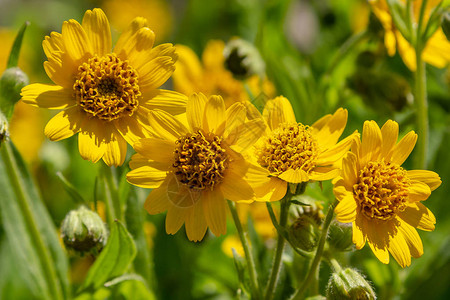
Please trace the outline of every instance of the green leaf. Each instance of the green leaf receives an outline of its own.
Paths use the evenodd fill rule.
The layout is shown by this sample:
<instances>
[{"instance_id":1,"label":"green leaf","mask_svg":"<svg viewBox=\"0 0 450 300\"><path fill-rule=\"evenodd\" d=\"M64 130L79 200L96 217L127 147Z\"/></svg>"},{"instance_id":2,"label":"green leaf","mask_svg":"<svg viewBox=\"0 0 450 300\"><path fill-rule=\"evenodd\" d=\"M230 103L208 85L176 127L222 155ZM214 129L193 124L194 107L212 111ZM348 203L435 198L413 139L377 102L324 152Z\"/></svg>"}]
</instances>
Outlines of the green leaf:
<instances>
[{"instance_id":1,"label":"green leaf","mask_svg":"<svg viewBox=\"0 0 450 300\"><path fill-rule=\"evenodd\" d=\"M24 35L25 32L27 28L30 24L30 22L26 21L22 26L19 30L19 31L16 37L11 50L7 65L7 69L8 68L16 67L18 65L18 61L21 48Z\"/></svg>"},{"instance_id":2,"label":"green leaf","mask_svg":"<svg viewBox=\"0 0 450 300\"><path fill-rule=\"evenodd\" d=\"M133 239L121 222L116 220L113 224L108 242L106 246L89 271L85 280L79 291L89 288L98 289L108 280L123 275L130 265L136 254L136 248Z\"/></svg>"},{"instance_id":3,"label":"green leaf","mask_svg":"<svg viewBox=\"0 0 450 300\"><path fill-rule=\"evenodd\" d=\"M2 224L8 240L11 246L14 264L28 267L21 272L27 283L27 287L36 298L55 299L67 299L70 294L68 280L68 263L65 254L60 245L56 229L42 201L30 175L20 155L10 142L6 142L1 146L0 175L0 211L2 219Z\"/></svg>"},{"instance_id":4,"label":"green leaf","mask_svg":"<svg viewBox=\"0 0 450 300\"><path fill-rule=\"evenodd\" d=\"M66 191L72 198L77 204L83 204L88 205L88 203L81 195L77 190L65 177L61 172L57 172L56 175L63 185L63 187Z\"/></svg>"}]
</instances>

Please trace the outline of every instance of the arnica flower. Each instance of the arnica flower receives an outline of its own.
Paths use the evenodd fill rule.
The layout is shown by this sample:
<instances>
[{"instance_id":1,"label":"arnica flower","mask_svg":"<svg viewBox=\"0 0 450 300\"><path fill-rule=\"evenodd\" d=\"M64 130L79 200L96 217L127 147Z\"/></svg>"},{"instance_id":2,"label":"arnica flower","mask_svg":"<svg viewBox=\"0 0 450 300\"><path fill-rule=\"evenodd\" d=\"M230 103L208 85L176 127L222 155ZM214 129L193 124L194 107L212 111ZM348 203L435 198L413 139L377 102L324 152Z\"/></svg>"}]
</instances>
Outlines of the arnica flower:
<instances>
[{"instance_id":1,"label":"arnica flower","mask_svg":"<svg viewBox=\"0 0 450 300\"><path fill-rule=\"evenodd\" d=\"M227 109L221 96L211 96L208 100L204 94L194 94L189 97L186 110L186 121L181 121L161 110L155 110L149 113L149 121L153 129L154 137L143 139L133 144L137 154L133 155L130 164L132 170L127 175L127 181L140 187L153 189L146 200L144 208L151 214L157 214L167 210L166 223L166 232L174 235L184 223L189 240L198 241L204 237L207 227L217 236L226 233L226 200L251 202L255 196L254 191L249 181L256 184L265 185L268 180L268 173L263 169L249 164L240 152L252 146L263 132L264 128L261 120L246 121L246 107L241 103L236 103ZM253 180L246 180L249 176Z\"/></svg>"},{"instance_id":2,"label":"arnica flower","mask_svg":"<svg viewBox=\"0 0 450 300\"><path fill-rule=\"evenodd\" d=\"M225 59L224 55L225 43L219 40L211 40L204 49L201 62L193 50L186 46L182 45L176 45L179 58L176 64L176 70L173 75L174 89L186 95L190 95L195 92L201 92L208 96L213 95L218 95L222 96L227 107L236 102L250 100L242 82L234 78L232 73L225 68ZM251 91L254 96L264 95L271 98L275 95L275 89L272 83L266 79L261 79L258 75L254 75L247 79L247 82Z\"/></svg>"},{"instance_id":3,"label":"arnica flower","mask_svg":"<svg viewBox=\"0 0 450 300\"><path fill-rule=\"evenodd\" d=\"M415 49L402 35L395 27L392 17L387 4L385 0L369 0L374 13L380 21L385 31L385 35L384 40L387 51L390 56L393 56L397 50L408 68L414 72L416 69L416 62ZM450 61L450 43L447 39L441 27L439 27L433 35L429 39L423 51L422 56L424 61L438 68L444 68ZM423 0L412 1L413 15L413 22L417 22L422 4ZM424 23L428 20L431 10L438 5L441 0L429 0L427 4L424 16ZM402 0L403 4L407 1Z\"/></svg>"},{"instance_id":4,"label":"arnica flower","mask_svg":"<svg viewBox=\"0 0 450 300\"><path fill-rule=\"evenodd\" d=\"M430 195L432 190L436 189L441 183L439 176L434 171L416 170L407 171L401 165L408 157L415 145L418 136L412 131L407 134L397 143L399 129L396 122L388 120L381 129L374 121L366 121L363 128L362 141L356 140L355 145L343 160L342 165L343 173L334 181L334 193L339 202L335 209L338 222L352 223L353 231L353 241L357 249L361 249L367 241L373 252L379 260L385 264L389 263L389 252L402 267L409 266L411 262L411 256L420 257L423 253L423 246L420 238L415 228L427 231L434 231L435 217L420 201L426 200Z\"/></svg>"},{"instance_id":5,"label":"arnica flower","mask_svg":"<svg viewBox=\"0 0 450 300\"><path fill-rule=\"evenodd\" d=\"M176 59L175 48L170 44L162 44L152 49L155 37L152 30L146 26L146 19L136 18L120 37L113 51L111 53L111 34L107 18L100 8L86 11L81 26L76 20L70 20L63 23L62 34L53 32L43 40L43 47L48 60L44 64L45 72L56 85L40 84L32 84L22 89L22 98L24 102L44 108L57 109L65 109L51 119L45 127L45 134L51 140L56 141L64 139L78 133L78 144L80 153L83 158L95 162L102 158L109 165L121 165L125 159L128 143L133 144L137 139L149 136L144 128L148 128L147 114L151 109L158 108L176 114L184 112L187 97L175 92L157 89L172 75Z\"/></svg>"},{"instance_id":6,"label":"arnica flower","mask_svg":"<svg viewBox=\"0 0 450 300\"><path fill-rule=\"evenodd\" d=\"M275 190L271 195L258 190L256 192L260 194L266 194L266 197L273 196L277 197L282 196L287 192L287 183L299 183L311 181L322 181L334 178L340 174L339 164L341 159L349 149L353 139L358 135L355 133L337 143L344 130L347 122L347 110L340 108L332 115L325 115L311 126L307 126L297 122L289 100L281 96L267 102L263 112L263 117L266 123L265 135L255 144L255 158L258 164L270 172L270 183L260 188Z\"/></svg>"}]
</instances>

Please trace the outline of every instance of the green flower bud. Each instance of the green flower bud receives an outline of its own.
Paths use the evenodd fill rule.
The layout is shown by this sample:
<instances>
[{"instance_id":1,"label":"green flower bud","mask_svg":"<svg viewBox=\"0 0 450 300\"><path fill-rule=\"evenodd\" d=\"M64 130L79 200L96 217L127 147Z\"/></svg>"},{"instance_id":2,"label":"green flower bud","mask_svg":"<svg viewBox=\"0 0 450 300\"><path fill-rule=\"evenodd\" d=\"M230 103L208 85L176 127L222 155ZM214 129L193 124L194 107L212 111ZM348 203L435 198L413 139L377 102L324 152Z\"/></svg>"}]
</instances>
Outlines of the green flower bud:
<instances>
[{"instance_id":1,"label":"green flower bud","mask_svg":"<svg viewBox=\"0 0 450 300\"><path fill-rule=\"evenodd\" d=\"M326 293L327 299L332 300L352 300L356 299L361 300L369 300L376 299L376 296L371 286L370 285L359 272L354 269L347 268L334 273L333 273L329 281L327 286Z\"/></svg>"},{"instance_id":2,"label":"green flower bud","mask_svg":"<svg viewBox=\"0 0 450 300\"><path fill-rule=\"evenodd\" d=\"M63 241L67 249L71 250L78 254L83 255L88 251L94 255L98 255L105 245L107 238L107 230L103 222L97 213L94 212L82 205L79 209L70 211L63 220L61 227L61 233Z\"/></svg>"},{"instance_id":3,"label":"green flower bud","mask_svg":"<svg viewBox=\"0 0 450 300\"><path fill-rule=\"evenodd\" d=\"M328 235L327 239L330 246L336 251L349 251L353 249L352 232L352 224L345 224L337 222L333 222L330 226Z\"/></svg>"},{"instance_id":4,"label":"green flower bud","mask_svg":"<svg viewBox=\"0 0 450 300\"><path fill-rule=\"evenodd\" d=\"M442 15L442 22L441 24L443 31L445 34L448 40L450 41L450 12L448 11Z\"/></svg>"},{"instance_id":5,"label":"green flower bud","mask_svg":"<svg viewBox=\"0 0 450 300\"><path fill-rule=\"evenodd\" d=\"M244 79L255 74L263 76L265 72L265 64L260 55L257 49L250 43L242 39L238 38L234 38L229 41L225 47L223 52L225 59L225 66L228 70L232 72L235 77L240 79Z\"/></svg>"},{"instance_id":6,"label":"green flower bud","mask_svg":"<svg viewBox=\"0 0 450 300\"><path fill-rule=\"evenodd\" d=\"M9 136L9 127L8 122L6 118L2 112L0 110L0 146L4 141L8 140Z\"/></svg>"},{"instance_id":7,"label":"green flower bud","mask_svg":"<svg viewBox=\"0 0 450 300\"><path fill-rule=\"evenodd\" d=\"M14 105L21 99L20 93L21 89L29 83L28 77L19 67L13 67L6 70L2 75L0 79L0 110L5 114L8 119L11 117L14 107Z\"/></svg>"},{"instance_id":8,"label":"green flower bud","mask_svg":"<svg viewBox=\"0 0 450 300\"><path fill-rule=\"evenodd\" d=\"M293 245L298 248L308 252L313 251L317 244L319 239L319 232L318 225L312 217L306 215L302 215L290 226L289 231L290 239Z\"/></svg>"}]
</instances>

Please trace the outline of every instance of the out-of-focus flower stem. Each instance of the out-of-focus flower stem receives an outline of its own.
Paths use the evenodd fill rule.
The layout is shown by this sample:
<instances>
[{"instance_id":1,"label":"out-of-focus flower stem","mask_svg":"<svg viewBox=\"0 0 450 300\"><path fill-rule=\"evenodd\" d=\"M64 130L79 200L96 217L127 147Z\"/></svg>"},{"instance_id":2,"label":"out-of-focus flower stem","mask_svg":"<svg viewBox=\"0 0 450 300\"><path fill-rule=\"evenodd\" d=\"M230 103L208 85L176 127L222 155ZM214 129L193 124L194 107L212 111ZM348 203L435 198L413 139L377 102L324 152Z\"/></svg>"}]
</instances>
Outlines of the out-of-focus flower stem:
<instances>
[{"instance_id":1,"label":"out-of-focus flower stem","mask_svg":"<svg viewBox=\"0 0 450 300\"><path fill-rule=\"evenodd\" d=\"M0 149L2 159L4 163L13 188L17 197L18 203L24 218L23 218L30 233L30 237L33 242L37 254L42 265L43 271L48 283L51 294L54 298L52 299L63 299L61 287L58 281L55 267L51 260L49 249L45 244L43 239L38 229L38 226L29 204L30 199L27 199L27 194L24 190L25 184L22 180L19 172L19 168L16 163L10 142L4 142Z\"/></svg>"},{"instance_id":2,"label":"out-of-focus flower stem","mask_svg":"<svg viewBox=\"0 0 450 300\"><path fill-rule=\"evenodd\" d=\"M415 101L417 118L418 140L414 164L415 168L420 169L426 169L426 162L428 151L429 128L428 113L428 106L426 86L426 76L425 63L422 59L422 52L426 43L423 39L422 31L424 20L424 14L427 3L427 0L423 0L420 12L418 23L415 43L416 61L417 68L415 74Z\"/></svg>"},{"instance_id":3,"label":"out-of-focus flower stem","mask_svg":"<svg viewBox=\"0 0 450 300\"><path fill-rule=\"evenodd\" d=\"M235 203L229 200L227 200L235 225L237 231L244 251L250 278L251 285L252 289L252 299L261 299L261 293L258 280L255 262L249 244L249 243L246 231L245 233L237 212Z\"/></svg>"},{"instance_id":4,"label":"out-of-focus flower stem","mask_svg":"<svg viewBox=\"0 0 450 300\"><path fill-rule=\"evenodd\" d=\"M329 207L325 220L323 224L322 232L316 252L313 260L307 275L306 279L304 280L299 288L292 297L291 300L303 299L303 295L306 290L309 286L314 277L316 276L318 269L324 250L327 234L328 236L328 230L332 220L334 212L334 209L338 202L336 199Z\"/></svg>"},{"instance_id":5,"label":"out-of-focus flower stem","mask_svg":"<svg viewBox=\"0 0 450 300\"><path fill-rule=\"evenodd\" d=\"M102 170L103 178L102 182L104 190L105 202L107 217L108 224L111 225L116 219L120 220L124 220L119 197L117 184L116 184L114 176L112 167L107 166L107 165L102 163Z\"/></svg>"}]
</instances>

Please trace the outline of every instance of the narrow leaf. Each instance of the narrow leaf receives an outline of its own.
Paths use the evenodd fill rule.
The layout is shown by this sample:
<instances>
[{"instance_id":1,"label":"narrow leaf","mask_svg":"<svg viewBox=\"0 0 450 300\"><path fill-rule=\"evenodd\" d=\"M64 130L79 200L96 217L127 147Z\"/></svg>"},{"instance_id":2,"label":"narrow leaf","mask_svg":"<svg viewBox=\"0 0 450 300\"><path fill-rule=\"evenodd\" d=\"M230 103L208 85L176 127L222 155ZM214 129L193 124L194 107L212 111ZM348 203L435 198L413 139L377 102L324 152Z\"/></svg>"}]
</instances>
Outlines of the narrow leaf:
<instances>
[{"instance_id":1,"label":"narrow leaf","mask_svg":"<svg viewBox=\"0 0 450 300\"><path fill-rule=\"evenodd\" d=\"M88 204L77 190L65 177L61 172L57 172L56 175L63 185L63 187L66 191L72 198L77 204L83 204L88 205Z\"/></svg>"}]
</instances>

